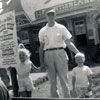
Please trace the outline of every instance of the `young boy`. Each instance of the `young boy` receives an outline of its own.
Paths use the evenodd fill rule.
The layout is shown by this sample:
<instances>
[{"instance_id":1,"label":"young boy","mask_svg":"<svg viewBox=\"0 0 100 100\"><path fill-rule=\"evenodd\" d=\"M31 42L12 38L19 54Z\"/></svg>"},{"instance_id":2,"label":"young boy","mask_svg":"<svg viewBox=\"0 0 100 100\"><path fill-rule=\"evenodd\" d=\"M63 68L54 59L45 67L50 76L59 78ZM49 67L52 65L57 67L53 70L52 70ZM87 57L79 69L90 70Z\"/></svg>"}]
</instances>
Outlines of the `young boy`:
<instances>
[{"instance_id":1,"label":"young boy","mask_svg":"<svg viewBox=\"0 0 100 100\"><path fill-rule=\"evenodd\" d=\"M82 53L77 53L75 56L75 60L77 64L77 68L76 66L72 71L72 84L73 90L72 91L77 94L77 97L82 98L88 97L87 98L91 95L92 95L92 74L93 74L91 70L88 66L84 65L85 59L85 55Z\"/></svg>"},{"instance_id":2,"label":"young boy","mask_svg":"<svg viewBox=\"0 0 100 100\"><path fill-rule=\"evenodd\" d=\"M24 48L23 49L19 49L19 53L20 65L18 68L16 68L18 76L18 84L19 88L20 96L25 97L31 97L32 93L32 92L34 89L34 87L32 81L30 77L30 73L33 66L34 67L36 68L34 64L30 61L30 54L28 50Z\"/></svg>"}]
</instances>

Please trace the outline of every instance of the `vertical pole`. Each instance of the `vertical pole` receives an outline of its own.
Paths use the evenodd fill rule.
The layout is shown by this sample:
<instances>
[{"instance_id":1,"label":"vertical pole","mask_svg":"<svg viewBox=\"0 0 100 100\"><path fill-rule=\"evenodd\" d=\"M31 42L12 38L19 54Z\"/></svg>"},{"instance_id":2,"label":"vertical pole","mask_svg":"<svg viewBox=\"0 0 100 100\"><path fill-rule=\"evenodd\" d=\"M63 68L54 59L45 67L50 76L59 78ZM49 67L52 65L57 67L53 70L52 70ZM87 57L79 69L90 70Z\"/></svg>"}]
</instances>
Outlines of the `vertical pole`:
<instances>
[{"instance_id":1,"label":"vertical pole","mask_svg":"<svg viewBox=\"0 0 100 100\"><path fill-rule=\"evenodd\" d=\"M13 92L13 96L15 97L19 97L18 88L17 75L16 69L13 67L11 67L10 72L12 84Z\"/></svg>"}]
</instances>

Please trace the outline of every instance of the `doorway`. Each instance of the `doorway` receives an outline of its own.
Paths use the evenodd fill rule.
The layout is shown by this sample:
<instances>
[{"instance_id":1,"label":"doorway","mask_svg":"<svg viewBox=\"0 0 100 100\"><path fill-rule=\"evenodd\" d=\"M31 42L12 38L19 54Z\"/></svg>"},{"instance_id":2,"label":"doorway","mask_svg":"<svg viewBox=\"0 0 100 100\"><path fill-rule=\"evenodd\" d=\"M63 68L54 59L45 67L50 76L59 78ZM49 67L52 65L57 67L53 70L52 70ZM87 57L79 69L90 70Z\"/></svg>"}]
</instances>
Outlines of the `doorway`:
<instances>
[{"instance_id":1,"label":"doorway","mask_svg":"<svg viewBox=\"0 0 100 100\"><path fill-rule=\"evenodd\" d=\"M98 30L99 42L100 40L100 22L98 25Z\"/></svg>"},{"instance_id":2,"label":"doorway","mask_svg":"<svg viewBox=\"0 0 100 100\"><path fill-rule=\"evenodd\" d=\"M86 46L87 44L87 34L85 33L87 33L86 29L86 25L85 18L83 17L81 18L73 19L73 27L74 31L75 41L77 46Z\"/></svg>"}]
</instances>

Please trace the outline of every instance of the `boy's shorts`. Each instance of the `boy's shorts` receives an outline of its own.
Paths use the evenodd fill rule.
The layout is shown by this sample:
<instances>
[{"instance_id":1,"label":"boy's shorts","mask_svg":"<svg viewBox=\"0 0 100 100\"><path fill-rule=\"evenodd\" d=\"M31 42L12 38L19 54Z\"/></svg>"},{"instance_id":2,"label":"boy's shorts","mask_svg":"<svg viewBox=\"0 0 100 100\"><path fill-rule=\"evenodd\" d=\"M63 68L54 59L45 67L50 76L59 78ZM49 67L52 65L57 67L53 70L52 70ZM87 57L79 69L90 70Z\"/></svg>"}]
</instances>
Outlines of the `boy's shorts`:
<instances>
[{"instance_id":1,"label":"boy's shorts","mask_svg":"<svg viewBox=\"0 0 100 100\"><path fill-rule=\"evenodd\" d=\"M71 90L72 97L79 98L89 98L88 92L89 94L89 92L87 87L76 87L76 91L74 91L74 94Z\"/></svg>"},{"instance_id":2,"label":"boy's shorts","mask_svg":"<svg viewBox=\"0 0 100 100\"><path fill-rule=\"evenodd\" d=\"M77 96L80 98L84 98L84 97L88 92L88 88L86 87L77 87L76 90Z\"/></svg>"}]
</instances>

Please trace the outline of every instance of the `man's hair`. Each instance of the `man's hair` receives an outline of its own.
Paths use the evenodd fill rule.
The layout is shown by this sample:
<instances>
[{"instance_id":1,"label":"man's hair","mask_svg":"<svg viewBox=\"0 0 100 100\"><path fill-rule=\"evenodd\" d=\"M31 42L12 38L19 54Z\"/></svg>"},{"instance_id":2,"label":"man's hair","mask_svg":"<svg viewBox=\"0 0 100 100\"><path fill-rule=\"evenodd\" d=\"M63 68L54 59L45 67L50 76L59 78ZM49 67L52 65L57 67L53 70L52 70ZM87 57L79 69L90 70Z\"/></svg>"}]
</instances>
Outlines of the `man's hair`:
<instances>
[{"instance_id":1,"label":"man's hair","mask_svg":"<svg viewBox=\"0 0 100 100\"><path fill-rule=\"evenodd\" d=\"M75 56L75 58L80 57L84 57L85 59L85 54L80 52L81 53L77 53Z\"/></svg>"}]
</instances>

